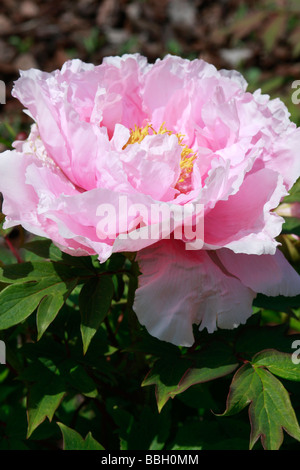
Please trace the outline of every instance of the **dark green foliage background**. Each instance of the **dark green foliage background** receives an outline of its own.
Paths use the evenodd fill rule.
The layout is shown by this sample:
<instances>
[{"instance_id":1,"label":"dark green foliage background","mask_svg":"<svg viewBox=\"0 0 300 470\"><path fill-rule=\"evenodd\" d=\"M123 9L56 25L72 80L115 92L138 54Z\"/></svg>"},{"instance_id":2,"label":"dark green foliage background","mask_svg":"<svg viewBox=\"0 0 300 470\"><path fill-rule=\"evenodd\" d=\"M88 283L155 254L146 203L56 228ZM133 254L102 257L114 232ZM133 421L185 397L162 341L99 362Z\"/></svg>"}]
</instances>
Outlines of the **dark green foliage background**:
<instances>
[{"instance_id":1,"label":"dark green foliage background","mask_svg":"<svg viewBox=\"0 0 300 470\"><path fill-rule=\"evenodd\" d=\"M3 265L0 274L0 337L7 345L7 364L0 367L0 449L83 449L130 450L231 449L266 448L299 449L300 432L296 417L300 410L300 365L292 364L292 341L300 340L300 314L299 299L280 298L276 308L277 299L260 296L256 300L252 316L246 324L232 331L220 330L213 334L195 331L196 342L190 349L177 347L153 338L139 324L132 309L133 296L137 284L138 266L132 255L115 254L105 265L100 265L95 257L74 258L62 253L47 240L37 238L18 249L23 262L10 264L13 255L7 250L7 265ZM287 430L282 446L282 426Z\"/></svg>"}]
</instances>

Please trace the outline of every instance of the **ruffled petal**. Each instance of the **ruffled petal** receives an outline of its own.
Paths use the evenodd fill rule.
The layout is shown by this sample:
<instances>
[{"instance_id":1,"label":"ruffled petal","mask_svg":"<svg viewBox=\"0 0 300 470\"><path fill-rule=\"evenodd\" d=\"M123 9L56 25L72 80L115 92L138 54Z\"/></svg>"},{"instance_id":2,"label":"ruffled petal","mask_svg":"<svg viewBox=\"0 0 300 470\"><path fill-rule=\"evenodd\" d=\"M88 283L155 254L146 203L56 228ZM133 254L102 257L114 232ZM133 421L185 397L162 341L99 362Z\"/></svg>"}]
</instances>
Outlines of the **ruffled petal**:
<instances>
[{"instance_id":1,"label":"ruffled petal","mask_svg":"<svg viewBox=\"0 0 300 470\"><path fill-rule=\"evenodd\" d=\"M31 156L25 157L20 153L14 150L15 151L6 151L1 154L0 159L0 188L4 198L2 210L6 215L6 219L5 223L7 227L16 225L20 223L24 223L28 225L33 222L32 212L36 209L38 202L38 197L32 186L27 185L25 179L26 170L28 165L35 162L35 158Z\"/></svg>"},{"instance_id":2,"label":"ruffled petal","mask_svg":"<svg viewBox=\"0 0 300 470\"><path fill-rule=\"evenodd\" d=\"M283 219L275 213L271 212L279 203L282 197L287 194L283 184L281 175L269 169L263 169L246 176L238 192L230 197L225 201L219 201L212 210L206 214L204 223L205 227L205 234L204 236L205 246L212 249L217 248L227 247L238 253L259 254L274 254L278 244L274 238L279 235L282 227Z\"/></svg>"},{"instance_id":3,"label":"ruffled petal","mask_svg":"<svg viewBox=\"0 0 300 470\"><path fill-rule=\"evenodd\" d=\"M206 328L211 333L218 327L231 329L245 322L252 312L252 301L256 294L237 279L222 271L205 251L190 252L186 250L184 243L177 241L162 241L138 253L138 259L141 274L133 308L141 324L146 327L150 334L160 339L177 345L190 346L194 343L193 332L193 324L200 324L200 329Z\"/></svg>"},{"instance_id":4,"label":"ruffled petal","mask_svg":"<svg viewBox=\"0 0 300 470\"><path fill-rule=\"evenodd\" d=\"M284 295L285 296L295 296L300 294L300 276L288 262L280 250L278 248L274 255L259 255L236 254L227 249L222 249L217 252L218 257L228 271L233 275L240 279L243 284L257 292L270 296Z\"/></svg>"},{"instance_id":5,"label":"ruffled petal","mask_svg":"<svg viewBox=\"0 0 300 470\"><path fill-rule=\"evenodd\" d=\"M179 177L180 173L180 161L182 149L178 143L178 138L174 135L160 134L162 135L150 135L145 137L141 143L130 145L124 150L121 156L121 160L129 181L135 190L141 193L150 195L156 200L161 201L174 200L174 195L178 192L174 188Z\"/></svg>"}]
</instances>

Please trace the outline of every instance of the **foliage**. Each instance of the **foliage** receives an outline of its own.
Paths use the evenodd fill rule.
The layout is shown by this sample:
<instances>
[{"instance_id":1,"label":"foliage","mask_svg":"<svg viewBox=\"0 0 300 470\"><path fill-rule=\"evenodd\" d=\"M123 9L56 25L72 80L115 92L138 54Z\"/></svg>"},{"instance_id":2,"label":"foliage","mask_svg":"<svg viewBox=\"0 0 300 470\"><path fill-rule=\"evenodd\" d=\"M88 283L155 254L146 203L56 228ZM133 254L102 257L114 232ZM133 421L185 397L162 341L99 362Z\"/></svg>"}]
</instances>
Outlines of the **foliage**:
<instances>
[{"instance_id":1,"label":"foliage","mask_svg":"<svg viewBox=\"0 0 300 470\"><path fill-rule=\"evenodd\" d=\"M0 365L0 449L92 449L121 450L240 449L254 448L277 449L299 449L300 431L298 423L300 399L299 389L300 365L292 362L293 342L300 339L299 299L281 299L279 311L274 306L274 298L258 297L250 321L233 331L220 330L212 335L195 329L196 341L192 348L177 347L153 338L138 323L132 309L132 301L137 282L138 267L132 255L115 254L103 266L93 257L72 257L62 253L48 240L36 237L16 248L22 262L16 263L10 255L0 269L0 339L6 343L6 364Z\"/></svg>"}]
</instances>

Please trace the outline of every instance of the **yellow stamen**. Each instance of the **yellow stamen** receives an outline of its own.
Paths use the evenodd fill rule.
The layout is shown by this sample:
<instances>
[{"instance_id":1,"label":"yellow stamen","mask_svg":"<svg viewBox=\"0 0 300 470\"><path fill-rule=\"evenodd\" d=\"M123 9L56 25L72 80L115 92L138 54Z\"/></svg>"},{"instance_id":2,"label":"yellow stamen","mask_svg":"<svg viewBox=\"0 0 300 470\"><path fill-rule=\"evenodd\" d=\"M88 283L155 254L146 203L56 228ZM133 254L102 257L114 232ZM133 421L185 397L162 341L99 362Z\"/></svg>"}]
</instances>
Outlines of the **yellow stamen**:
<instances>
[{"instance_id":1,"label":"yellow stamen","mask_svg":"<svg viewBox=\"0 0 300 470\"><path fill-rule=\"evenodd\" d=\"M155 130L152 125L148 123L145 127L141 128L136 125L134 129L130 129L131 133L127 143L122 147L123 151L129 144L140 143L148 135L166 134L170 135L174 134L177 137L179 145L183 147L181 154L181 159L180 163L181 173L178 182L179 183L183 182L190 175L188 174L192 172L194 160L196 159L197 155L193 150L183 143L184 135L179 133L175 133L167 129L164 122L160 127L158 131ZM151 134L148 132L151 131Z\"/></svg>"}]
</instances>

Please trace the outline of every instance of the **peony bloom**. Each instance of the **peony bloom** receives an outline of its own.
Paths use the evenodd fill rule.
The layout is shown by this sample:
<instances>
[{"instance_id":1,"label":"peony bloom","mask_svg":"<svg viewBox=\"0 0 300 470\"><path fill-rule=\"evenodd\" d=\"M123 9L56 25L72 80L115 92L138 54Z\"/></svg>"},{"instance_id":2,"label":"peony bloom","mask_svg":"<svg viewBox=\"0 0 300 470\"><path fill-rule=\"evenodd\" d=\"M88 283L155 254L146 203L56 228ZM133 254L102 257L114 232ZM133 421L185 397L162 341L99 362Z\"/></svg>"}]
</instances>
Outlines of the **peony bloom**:
<instances>
[{"instance_id":1,"label":"peony bloom","mask_svg":"<svg viewBox=\"0 0 300 470\"><path fill-rule=\"evenodd\" d=\"M6 228L19 224L32 233L49 238L64 251L75 256L97 254L102 263L114 252L127 251L137 252L141 273L133 310L152 335L175 344L190 346L193 342L192 324L196 324L212 333L216 328L233 328L251 316L253 298L258 294L295 296L300 293L300 278L278 250L276 238L281 230L283 219L273 211L300 175L300 130L291 122L286 108L279 99L271 100L257 91L253 94L246 92L247 84L239 72L220 70L202 60L189 61L172 55L148 65L146 58L137 54L106 58L98 67L78 60L68 61L59 72L47 73L32 69L23 73L15 84L13 95L21 101L34 121L29 138L24 142L14 142L15 150L2 153L0 157L0 189L4 197L3 211L6 215ZM182 230L181 209L190 208L183 222L191 230L199 220L204 220L203 242L198 244ZM158 213L151 209L158 206L174 210ZM149 227L155 228L155 237L149 235Z\"/></svg>"}]
</instances>

